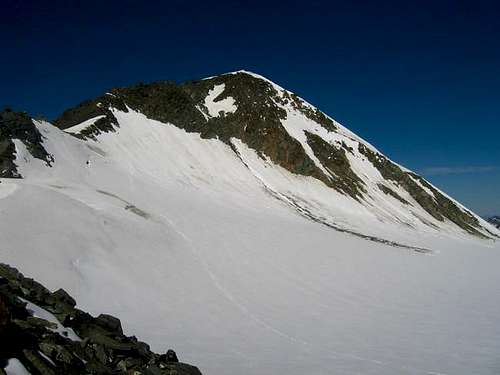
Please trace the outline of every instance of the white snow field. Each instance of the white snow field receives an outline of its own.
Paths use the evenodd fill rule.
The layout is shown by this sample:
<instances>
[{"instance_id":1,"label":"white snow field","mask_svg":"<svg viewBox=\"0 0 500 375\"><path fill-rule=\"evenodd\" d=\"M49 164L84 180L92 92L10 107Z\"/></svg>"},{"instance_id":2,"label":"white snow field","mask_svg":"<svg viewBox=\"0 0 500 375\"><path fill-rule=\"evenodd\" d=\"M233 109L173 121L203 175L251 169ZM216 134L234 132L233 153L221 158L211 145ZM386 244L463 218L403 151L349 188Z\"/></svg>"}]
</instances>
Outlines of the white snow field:
<instances>
[{"instance_id":1,"label":"white snow field","mask_svg":"<svg viewBox=\"0 0 500 375\"><path fill-rule=\"evenodd\" d=\"M264 374L500 374L500 242L472 237L449 222L433 228L404 211L395 199L373 192L373 203L362 205L311 178L294 175L262 159L238 140L232 140L240 156L219 140L206 140L170 125L151 120L139 113L114 111L120 125L116 133L103 133L94 140L81 141L47 123L36 123L45 138L44 146L55 158L52 169L30 156L21 142L16 142L18 168L24 179L0 181L0 259L55 290L61 286L77 299L79 307L94 314L107 313L120 317L126 333L152 344L152 349L161 352L173 347L182 361L197 365L205 375ZM433 251L423 254L412 250L368 241L307 219L286 202L291 197L312 212L346 228ZM432 223L432 218L423 210L414 207L415 214ZM364 169L367 178L379 178L372 169ZM365 164L355 164L360 171Z\"/></svg>"}]
</instances>

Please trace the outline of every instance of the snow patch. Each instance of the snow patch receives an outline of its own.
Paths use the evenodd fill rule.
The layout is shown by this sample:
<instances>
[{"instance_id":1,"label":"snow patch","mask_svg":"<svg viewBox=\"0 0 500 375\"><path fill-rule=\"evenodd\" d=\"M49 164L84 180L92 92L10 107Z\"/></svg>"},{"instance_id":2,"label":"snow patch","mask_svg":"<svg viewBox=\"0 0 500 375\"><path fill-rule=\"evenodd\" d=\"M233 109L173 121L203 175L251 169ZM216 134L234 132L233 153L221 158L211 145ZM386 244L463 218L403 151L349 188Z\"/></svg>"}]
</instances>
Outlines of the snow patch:
<instances>
[{"instance_id":1,"label":"snow patch","mask_svg":"<svg viewBox=\"0 0 500 375\"><path fill-rule=\"evenodd\" d=\"M64 327L55 316L46 310L33 303L29 301L19 297L19 299L27 304L26 309L32 312L33 316L47 321L55 324L58 326L52 331L56 332L63 337L68 338L73 341L83 341L75 333L71 328Z\"/></svg>"},{"instance_id":2,"label":"snow patch","mask_svg":"<svg viewBox=\"0 0 500 375\"><path fill-rule=\"evenodd\" d=\"M292 138L296 139L302 146L307 155L324 174L329 177L333 177L332 173L326 169L315 155L312 149L309 145L307 141L307 137L305 131L315 127L320 126L319 125L305 117L300 112L287 109L287 115L286 119L280 121L283 126Z\"/></svg>"},{"instance_id":3,"label":"snow patch","mask_svg":"<svg viewBox=\"0 0 500 375\"><path fill-rule=\"evenodd\" d=\"M83 122L79 124L73 126L63 130L65 131L65 132L73 134L77 134L94 124L100 119L106 117L105 115L101 115L94 117Z\"/></svg>"},{"instance_id":4,"label":"snow patch","mask_svg":"<svg viewBox=\"0 0 500 375\"><path fill-rule=\"evenodd\" d=\"M42 352L40 351L38 351L38 354L41 356L52 365L55 367L57 367L55 363L47 356Z\"/></svg>"},{"instance_id":5,"label":"snow patch","mask_svg":"<svg viewBox=\"0 0 500 375\"><path fill-rule=\"evenodd\" d=\"M202 114L206 121L208 121L210 118L201 107L200 105L197 105L195 106L198 111Z\"/></svg>"},{"instance_id":6,"label":"snow patch","mask_svg":"<svg viewBox=\"0 0 500 375\"><path fill-rule=\"evenodd\" d=\"M30 373L19 360L15 358L11 358L10 360L9 358L7 365L4 369L7 375L30 375Z\"/></svg>"},{"instance_id":7,"label":"snow patch","mask_svg":"<svg viewBox=\"0 0 500 375\"><path fill-rule=\"evenodd\" d=\"M433 191L431 190L423 184L422 184L420 180L414 177L410 174L409 173L409 177L423 190L435 200L436 198Z\"/></svg>"},{"instance_id":8,"label":"snow patch","mask_svg":"<svg viewBox=\"0 0 500 375\"><path fill-rule=\"evenodd\" d=\"M234 113L237 109L234 98L228 97L218 101L214 101L224 92L225 84L221 84L219 85L215 85L209 92L204 102L205 106L208 110L210 117L218 117L220 114L220 112L229 113Z\"/></svg>"}]
</instances>

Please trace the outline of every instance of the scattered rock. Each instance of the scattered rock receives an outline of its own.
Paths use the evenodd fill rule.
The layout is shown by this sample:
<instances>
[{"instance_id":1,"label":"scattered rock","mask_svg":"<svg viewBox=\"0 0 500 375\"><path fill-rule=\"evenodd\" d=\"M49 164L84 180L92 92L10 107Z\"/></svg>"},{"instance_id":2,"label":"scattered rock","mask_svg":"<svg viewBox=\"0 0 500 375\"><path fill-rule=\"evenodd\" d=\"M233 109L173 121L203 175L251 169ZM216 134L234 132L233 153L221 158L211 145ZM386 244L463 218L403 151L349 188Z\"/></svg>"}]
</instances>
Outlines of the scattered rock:
<instances>
[{"instance_id":1,"label":"scattered rock","mask_svg":"<svg viewBox=\"0 0 500 375\"><path fill-rule=\"evenodd\" d=\"M159 355L151 351L149 346L133 337L124 336L119 318L104 314L94 317L76 308L76 301L64 290L60 289L53 293L34 280L25 277L15 269L5 264L0 264L0 375L6 374L3 369L10 358L16 358L33 374L55 375L64 374L150 374L202 375L196 367L179 362L176 353L171 349L165 354ZM75 342L58 329L59 325L38 317L34 317L20 298L24 299L53 314L65 327L72 329L83 340Z\"/></svg>"}]
</instances>

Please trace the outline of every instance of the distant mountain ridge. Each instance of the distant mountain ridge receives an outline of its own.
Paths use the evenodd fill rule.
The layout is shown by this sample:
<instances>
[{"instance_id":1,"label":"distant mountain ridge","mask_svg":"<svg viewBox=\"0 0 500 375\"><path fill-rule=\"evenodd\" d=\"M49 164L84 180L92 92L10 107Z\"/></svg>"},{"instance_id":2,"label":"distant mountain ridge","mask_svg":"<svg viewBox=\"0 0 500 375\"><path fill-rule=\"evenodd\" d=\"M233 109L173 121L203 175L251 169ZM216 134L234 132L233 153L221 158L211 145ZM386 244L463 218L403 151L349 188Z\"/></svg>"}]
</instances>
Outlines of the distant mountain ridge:
<instances>
[{"instance_id":1,"label":"distant mountain ridge","mask_svg":"<svg viewBox=\"0 0 500 375\"><path fill-rule=\"evenodd\" d=\"M487 220L489 222L498 228L500 228L500 215L496 215L494 216L488 217Z\"/></svg>"}]
</instances>

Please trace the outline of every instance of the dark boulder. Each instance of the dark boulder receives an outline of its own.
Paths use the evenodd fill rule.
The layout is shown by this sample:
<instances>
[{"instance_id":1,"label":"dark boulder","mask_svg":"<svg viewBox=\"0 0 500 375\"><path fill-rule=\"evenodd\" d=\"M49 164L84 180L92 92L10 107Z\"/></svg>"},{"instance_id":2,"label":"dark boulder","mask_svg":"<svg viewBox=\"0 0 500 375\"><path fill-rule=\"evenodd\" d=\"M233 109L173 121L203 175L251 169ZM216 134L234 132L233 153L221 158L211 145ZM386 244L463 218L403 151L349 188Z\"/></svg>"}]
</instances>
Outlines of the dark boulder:
<instances>
[{"instance_id":1,"label":"dark boulder","mask_svg":"<svg viewBox=\"0 0 500 375\"><path fill-rule=\"evenodd\" d=\"M175 362L175 363L179 362L179 361L176 354L174 350L170 349L166 352L167 353L160 356L160 360L162 360L165 362Z\"/></svg>"},{"instance_id":2,"label":"dark boulder","mask_svg":"<svg viewBox=\"0 0 500 375\"><path fill-rule=\"evenodd\" d=\"M114 333L123 334L123 332L120 320L117 318L107 314L101 314L95 319L94 323L109 331Z\"/></svg>"},{"instance_id":3,"label":"dark boulder","mask_svg":"<svg viewBox=\"0 0 500 375\"><path fill-rule=\"evenodd\" d=\"M66 291L62 289L59 289L53 293L52 292L52 296L57 302L71 306L72 308L76 306L76 302L73 297L70 296Z\"/></svg>"}]
</instances>

